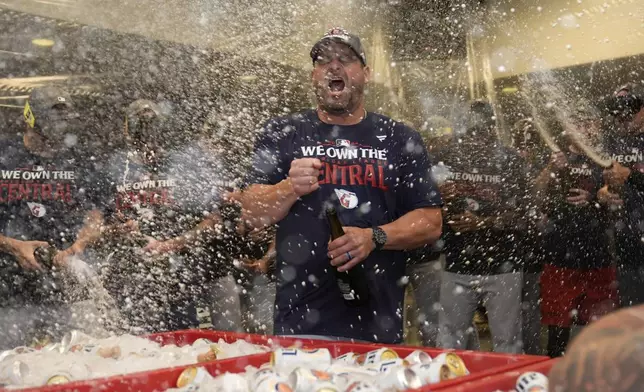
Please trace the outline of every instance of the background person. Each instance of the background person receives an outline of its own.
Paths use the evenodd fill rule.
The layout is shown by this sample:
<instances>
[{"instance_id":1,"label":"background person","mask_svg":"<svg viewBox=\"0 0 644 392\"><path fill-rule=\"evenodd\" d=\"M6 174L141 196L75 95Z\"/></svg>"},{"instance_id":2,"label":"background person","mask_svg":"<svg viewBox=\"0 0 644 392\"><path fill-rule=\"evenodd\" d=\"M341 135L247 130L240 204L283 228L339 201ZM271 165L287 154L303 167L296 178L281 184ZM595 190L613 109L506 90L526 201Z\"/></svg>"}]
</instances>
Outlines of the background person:
<instances>
[{"instance_id":1,"label":"background person","mask_svg":"<svg viewBox=\"0 0 644 392\"><path fill-rule=\"evenodd\" d=\"M59 338L69 329L74 329L69 303L79 298L65 290L68 264L72 258L83 254L84 250L98 235L100 228L100 217L94 184L96 178L93 163L81 147L87 125L81 118L70 96L65 90L55 87L45 87L32 90L24 109L25 131L20 138L9 139L0 148L0 251L0 349L33 343L32 339ZM52 267L40 264L34 253L38 247L51 247L58 249Z\"/></svg>"}]
</instances>

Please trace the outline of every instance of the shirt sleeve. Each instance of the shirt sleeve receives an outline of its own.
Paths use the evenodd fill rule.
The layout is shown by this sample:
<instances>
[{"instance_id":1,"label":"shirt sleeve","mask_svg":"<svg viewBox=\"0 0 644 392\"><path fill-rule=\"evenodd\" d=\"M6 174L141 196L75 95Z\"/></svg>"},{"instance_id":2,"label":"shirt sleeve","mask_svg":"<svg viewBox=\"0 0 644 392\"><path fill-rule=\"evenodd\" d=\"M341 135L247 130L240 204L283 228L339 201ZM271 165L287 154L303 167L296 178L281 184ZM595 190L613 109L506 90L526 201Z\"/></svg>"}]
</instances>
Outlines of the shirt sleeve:
<instances>
[{"instance_id":1,"label":"shirt sleeve","mask_svg":"<svg viewBox=\"0 0 644 392\"><path fill-rule=\"evenodd\" d=\"M442 206L442 199L438 187L431 174L431 160L422 140L418 133L408 128L401 147L400 170L400 183L397 190L399 207L401 208L401 215L416 209L430 207L438 207Z\"/></svg>"},{"instance_id":2,"label":"shirt sleeve","mask_svg":"<svg viewBox=\"0 0 644 392\"><path fill-rule=\"evenodd\" d=\"M252 155L252 164L243 182L244 187L256 184L274 185L285 179L288 173L293 156L292 136L293 128L286 120L271 120L262 127L256 140Z\"/></svg>"}]
</instances>

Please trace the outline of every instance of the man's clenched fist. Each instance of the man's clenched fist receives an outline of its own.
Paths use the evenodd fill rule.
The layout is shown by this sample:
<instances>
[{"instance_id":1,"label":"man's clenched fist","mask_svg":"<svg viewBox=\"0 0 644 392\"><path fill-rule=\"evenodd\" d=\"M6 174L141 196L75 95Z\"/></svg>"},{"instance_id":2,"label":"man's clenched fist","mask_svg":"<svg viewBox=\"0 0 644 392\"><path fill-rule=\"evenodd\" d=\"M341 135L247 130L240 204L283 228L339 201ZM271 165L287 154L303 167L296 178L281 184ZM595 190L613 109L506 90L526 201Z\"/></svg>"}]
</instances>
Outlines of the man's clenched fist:
<instances>
[{"instance_id":1,"label":"man's clenched fist","mask_svg":"<svg viewBox=\"0 0 644 392\"><path fill-rule=\"evenodd\" d=\"M289 172L289 176L294 192L298 197L306 195L311 193L319 188L318 178L322 164L319 159L311 158L293 159Z\"/></svg>"}]
</instances>

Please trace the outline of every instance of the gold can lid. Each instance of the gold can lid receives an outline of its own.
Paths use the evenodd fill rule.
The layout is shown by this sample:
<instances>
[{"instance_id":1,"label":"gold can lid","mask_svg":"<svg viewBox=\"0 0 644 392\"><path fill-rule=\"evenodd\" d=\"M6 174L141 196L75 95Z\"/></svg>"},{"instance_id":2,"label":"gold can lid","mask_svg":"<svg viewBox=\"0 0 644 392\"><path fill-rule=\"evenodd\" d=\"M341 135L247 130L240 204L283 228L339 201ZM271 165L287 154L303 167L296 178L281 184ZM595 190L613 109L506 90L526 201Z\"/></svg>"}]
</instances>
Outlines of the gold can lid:
<instances>
[{"instance_id":1,"label":"gold can lid","mask_svg":"<svg viewBox=\"0 0 644 392\"><path fill-rule=\"evenodd\" d=\"M447 353L445 359L445 363L451 372L456 376L461 377L467 375L469 373L462 359L457 355L453 353Z\"/></svg>"},{"instance_id":2,"label":"gold can lid","mask_svg":"<svg viewBox=\"0 0 644 392\"><path fill-rule=\"evenodd\" d=\"M198 368L194 367L189 367L184 370L179 376L177 380L177 385L175 385L179 388L182 388L192 383L195 379L198 373Z\"/></svg>"},{"instance_id":3,"label":"gold can lid","mask_svg":"<svg viewBox=\"0 0 644 392\"><path fill-rule=\"evenodd\" d=\"M67 376L63 375L54 375L47 380L46 384L49 385L54 385L63 384L67 383L71 381Z\"/></svg>"},{"instance_id":4,"label":"gold can lid","mask_svg":"<svg viewBox=\"0 0 644 392\"><path fill-rule=\"evenodd\" d=\"M399 358L398 354L394 351L390 349L386 349L388 350L382 352L380 356L381 358L381 360L390 360Z\"/></svg>"}]
</instances>

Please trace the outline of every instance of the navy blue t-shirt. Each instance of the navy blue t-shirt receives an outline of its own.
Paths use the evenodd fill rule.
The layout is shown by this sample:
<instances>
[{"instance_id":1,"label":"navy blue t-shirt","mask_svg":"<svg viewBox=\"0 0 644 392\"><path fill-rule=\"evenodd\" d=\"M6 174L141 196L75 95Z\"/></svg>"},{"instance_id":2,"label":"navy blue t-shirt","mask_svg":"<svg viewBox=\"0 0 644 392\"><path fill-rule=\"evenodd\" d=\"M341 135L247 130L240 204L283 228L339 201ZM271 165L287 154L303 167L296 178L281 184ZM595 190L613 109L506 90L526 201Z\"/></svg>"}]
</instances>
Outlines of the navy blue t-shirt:
<instances>
[{"instance_id":1,"label":"navy blue t-shirt","mask_svg":"<svg viewBox=\"0 0 644 392\"><path fill-rule=\"evenodd\" d=\"M197 142L175 148L155 163L144 163L131 152L119 152L109 159L104 170L108 196L106 209L108 222L122 222L130 220L137 222L140 234L162 241L177 237L193 229L209 215L218 211L225 193L240 187L242 180L242 168L224 161L214 152ZM173 255L162 255L152 258L142 255L141 248L148 242L144 237L134 241L130 233L110 239L99 247L100 259L109 260L104 271L106 288L118 298L132 302L128 309L128 316L132 322L140 324L151 330L160 327L159 322L166 323L165 329L189 328L197 325L196 316L192 307L201 294L205 285L211 284L215 278L228 275L234 269L233 258L240 256L233 248L231 235L225 236L227 241L209 240L212 236Z\"/></svg>"},{"instance_id":2,"label":"navy blue t-shirt","mask_svg":"<svg viewBox=\"0 0 644 392\"><path fill-rule=\"evenodd\" d=\"M499 146L472 145L468 146L454 145L450 151L446 152L443 164L446 172L443 176L456 188L456 196L446 202L446 213L443 228L445 244L446 270L450 272L472 275L490 275L513 272L521 270L527 253L524 245L528 231L527 216L531 200L528 189L528 177L523 159L513 150ZM460 233L455 232L448 223L452 216L462 214L469 211L481 217L495 217L505 213L515 213L516 223L511 226L482 228L478 230Z\"/></svg>"},{"instance_id":3,"label":"navy blue t-shirt","mask_svg":"<svg viewBox=\"0 0 644 392\"><path fill-rule=\"evenodd\" d=\"M544 212L548 217L543 237L543 244L547 263L561 267L579 269L600 268L609 266L611 262L608 246L608 237L606 231L606 218L604 209L598 207L596 203L592 201L586 206L574 206L564 200L569 196L569 190L573 188L583 189L591 193L593 200L601 185L602 177L602 169L587 158L580 155L568 154L568 166L560 172L557 179L551 179L545 197Z\"/></svg>"},{"instance_id":4,"label":"navy blue t-shirt","mask_svg":"<svg viewBox=\"0 0 644 392\"><path fill-rule=\"evenodd\" d=\"M633 188L631 184L626 183L620 194L624 202L623 210L609 214L614 226L617 254L621 265L640 267L644 258L644 244L641 240L644 236L644 193L640 192ZM644 172L644 134L628 134L626 135L610 135L605 142L607 150L611 153L611 159L634 170Z\"/></svg>"},{"instance_id":5,"label":"navy blue t-shirt","mask_svg":"<svg viewBox=\"0 0 644 392\"><path fill-rule=\"evenodd\" d=\"M430 161L419 134L408 127L382 115L371 113L359 124L348 126L329 125L320 121L315 111L311 110L290 117L274 119L266 125L256 145L249 184L275 184L287 178L292 160L306 157L320 159L323 166L319 174L320 189L301 198L292 207L288 215L277 226L277 285L275 323L275 334L309 334L333 336L388 343L401 342L403 335L402 327L405 263L405 252L387 250L375 251L361 263L367 274L371 297L368 303L357 308L346 306L339 289L327 253L330 231L325 214L326 207L334 205L344 226L368 228L386 224L415 209L441 206L441 198L430 174Z\"/></svg>"},{"instance_id":6,"label":"navy blue t-shirt","mask_svg":"<svg viewBox=\"0 0 644 392\"><path fill-rule=\"evenodd\" d=\"M66 249L73 244L88 212L98 208L98 201L95 196L95 182L97 178L93 169L94 162L88 157L69 152L56 158L44 158L30 152L20 139L10 140L0 148L0 231L4 236L23 241L46 241L60 250ZM64 300L63 293L60 288L59 274L48 271L38 273L23 270L12 255L0 252L0 306L39 303L60 302Z\"/></svg>"}]
</instances>

